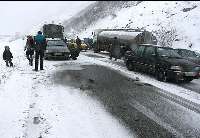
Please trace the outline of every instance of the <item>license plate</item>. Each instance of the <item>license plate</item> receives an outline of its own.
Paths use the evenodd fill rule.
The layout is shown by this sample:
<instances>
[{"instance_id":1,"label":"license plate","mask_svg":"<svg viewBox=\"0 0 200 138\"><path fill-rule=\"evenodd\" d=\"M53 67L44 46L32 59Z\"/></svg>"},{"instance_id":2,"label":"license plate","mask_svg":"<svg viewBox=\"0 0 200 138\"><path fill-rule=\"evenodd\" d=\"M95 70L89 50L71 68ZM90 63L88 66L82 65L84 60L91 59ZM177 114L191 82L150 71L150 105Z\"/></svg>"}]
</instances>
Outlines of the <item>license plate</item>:
<instances>
[{"instance_id":1,"label":"license plate","mask_svg":"<svg viewBox=\"0 0 200 138\"><path fill-rule=\"evenodd\" d=\"M62 55L62 53L54 53L54 55Z\"/></svg>"}]
</instances>

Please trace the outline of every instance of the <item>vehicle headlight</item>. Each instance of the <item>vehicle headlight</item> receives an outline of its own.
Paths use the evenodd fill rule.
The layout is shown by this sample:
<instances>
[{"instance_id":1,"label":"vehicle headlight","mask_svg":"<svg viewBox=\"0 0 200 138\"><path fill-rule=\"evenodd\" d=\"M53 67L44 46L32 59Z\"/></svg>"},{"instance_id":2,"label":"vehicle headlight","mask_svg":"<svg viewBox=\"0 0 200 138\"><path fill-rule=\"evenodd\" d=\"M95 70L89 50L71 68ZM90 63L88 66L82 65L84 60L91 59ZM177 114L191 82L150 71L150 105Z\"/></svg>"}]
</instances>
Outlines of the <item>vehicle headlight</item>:
<instances>
[{"instance_id":1,"label":"vehicle headlight","mask_svg":"<svg viewBox=\"0 0 200 138\"><path fill-rule=\"evenodd\" d=\"M195 71L200 71L200 67L198 66L199 67L195 67Z\"/></svg>"},{"instance_id":2,"label":"vehicle headlight","mask_svg":"<svg viewBox=\"0 0 200 138\"><path fill-rule=\"evenodd\" d=\"M176 70L181 70L183 69L179 66L171 66L171 68L169 69Z\"/></svg>"},{"instance_id":3,"label":"vehicle headlight","mask_svg":"<svg viewBox=\"0 0 200 138\"><path fill-rule=\"evenodd\" d=\"M48 53L48 50L46 50L44 51Z\"/></svg>"}]
</instances>

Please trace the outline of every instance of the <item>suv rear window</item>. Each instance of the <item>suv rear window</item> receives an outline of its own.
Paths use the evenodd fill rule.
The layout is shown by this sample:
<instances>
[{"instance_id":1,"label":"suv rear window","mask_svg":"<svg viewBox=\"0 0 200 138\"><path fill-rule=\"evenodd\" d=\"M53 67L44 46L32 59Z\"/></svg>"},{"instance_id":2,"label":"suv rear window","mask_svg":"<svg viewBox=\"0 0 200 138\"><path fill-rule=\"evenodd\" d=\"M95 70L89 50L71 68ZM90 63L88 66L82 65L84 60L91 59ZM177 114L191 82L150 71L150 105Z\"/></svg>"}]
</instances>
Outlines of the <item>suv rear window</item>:
<instances>
[{"instance_id":1,"label":"suv rear window","mask_svg":"<svg viewBox=\"0 0 200 138\"><path fill-rule=\"evenodd\" d=\"M135 51L136 55L140 57L142 56L145 48L145 46L138 46L136 50Z\"/></svg>"}]
</instances>

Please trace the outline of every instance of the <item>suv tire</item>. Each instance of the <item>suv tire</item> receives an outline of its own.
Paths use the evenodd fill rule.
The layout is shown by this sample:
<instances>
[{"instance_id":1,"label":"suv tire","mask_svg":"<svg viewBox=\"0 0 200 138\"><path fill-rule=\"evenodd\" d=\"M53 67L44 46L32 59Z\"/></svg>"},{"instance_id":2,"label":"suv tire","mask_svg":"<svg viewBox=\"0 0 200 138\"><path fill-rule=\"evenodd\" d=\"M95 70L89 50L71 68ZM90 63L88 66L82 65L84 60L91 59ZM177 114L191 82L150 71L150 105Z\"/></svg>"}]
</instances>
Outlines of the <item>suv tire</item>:
<instances>
[{"instance_id":1,"label":"suv tire","mask_svg":"<svg viewBox=\"0 0 200 138\"><path fill-rule=\"evenodd\" d=\"M165 71L157 70L156 72L156 76L157 80L164 82L167 82L168 80L166 74L166 72Z\"/></svg>"},{"instance_id":2,"label":"suv tire","mask_svg":"<svg viewBox=\"0 0 200 138\"><path fill-rule=\"evenodd\" d=\"M130 71L134 70L134 67L132 62L128 61L127 61L126 65L128 70Z\"/></svg>"}]
</instances>

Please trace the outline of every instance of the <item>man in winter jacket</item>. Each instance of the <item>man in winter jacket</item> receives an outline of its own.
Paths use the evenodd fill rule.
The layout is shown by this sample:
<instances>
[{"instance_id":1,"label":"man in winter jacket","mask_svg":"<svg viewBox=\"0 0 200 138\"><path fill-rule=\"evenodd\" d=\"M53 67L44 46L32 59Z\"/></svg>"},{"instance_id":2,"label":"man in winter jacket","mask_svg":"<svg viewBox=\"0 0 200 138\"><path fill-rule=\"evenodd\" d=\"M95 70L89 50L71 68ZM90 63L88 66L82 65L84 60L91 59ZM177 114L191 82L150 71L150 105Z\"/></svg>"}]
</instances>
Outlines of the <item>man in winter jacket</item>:
<instances>
[{"instance_id":1,"label":"man in winter jacket","mask_svg":"<svg viewBox=\"0 0 200 138\"><path fill-rule=\"evenodd\" d=\"M44 36L41 31L38 31L38 33L35 37L34 39L35 43L35 71L38 71L38 67L39 57L40 59L40 70L43 70L43 64L44 52L46 49L46 40Z\"/></svg>"},{"instance_id":2,"label":"man in winter jacket","mask_svg":"<svg viewBox=\"0 0 200 138\"><path fill-rule=\"evenodd\" d=\"M7 68L8 66L9 68L9 63L12 68L13 65L12 60L13 56L10 50L9 46L5 46L5 49L3 53L3 60L5 60Z\"/></svg>"},{"instance_id":3,"label":"man in winter jacket","mask_svg":"<svg viewBox=\"0 0 200 138\"><path fill-rule=\"evenodd\" d=\"M111 60L113 56L115 59L115 61L120 58L120 47L119 42L117 38L118 37L114 37L112 45L110 47L110 58Z\"/></svg>"},{"instance_id":4,"label":"man in winter jacket","mask_svg":"<svg viewBox=\"0 0 200 138\"><path fill-rule=\"evenodd\" d=\"M79 37L77 36L76 42L77 46L77 48L79 49L79 53L81 49L81 41Z\"/></svg>"}]
</instances>

